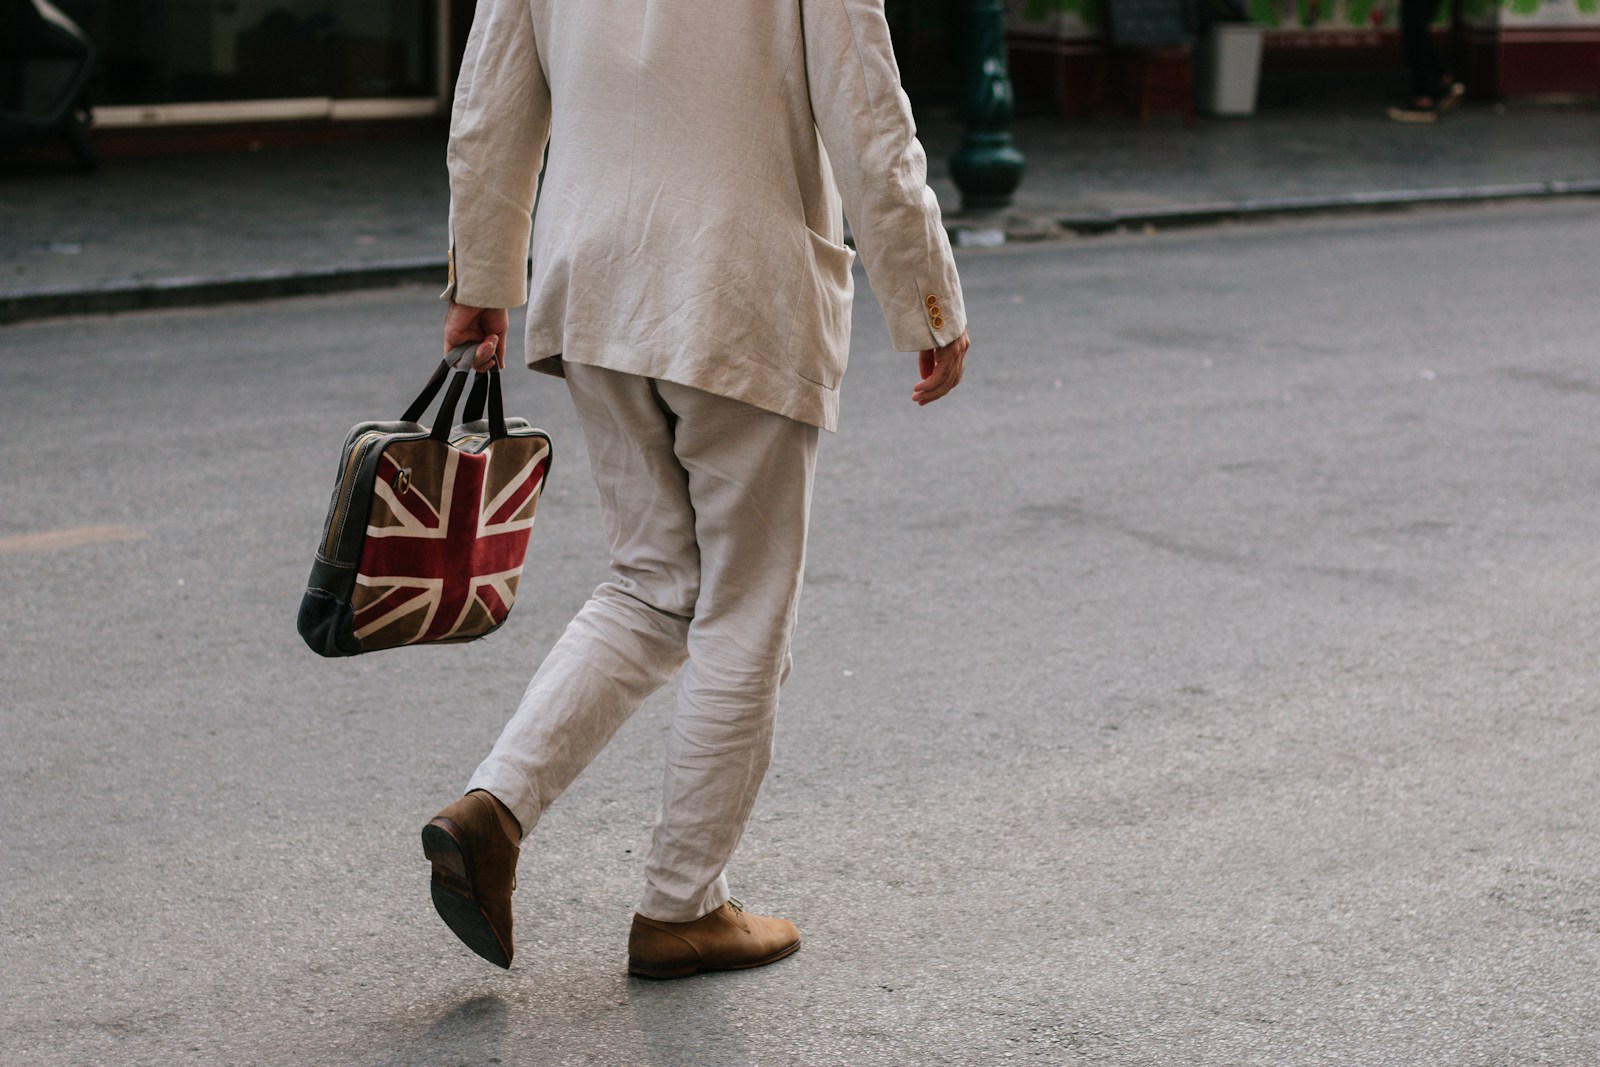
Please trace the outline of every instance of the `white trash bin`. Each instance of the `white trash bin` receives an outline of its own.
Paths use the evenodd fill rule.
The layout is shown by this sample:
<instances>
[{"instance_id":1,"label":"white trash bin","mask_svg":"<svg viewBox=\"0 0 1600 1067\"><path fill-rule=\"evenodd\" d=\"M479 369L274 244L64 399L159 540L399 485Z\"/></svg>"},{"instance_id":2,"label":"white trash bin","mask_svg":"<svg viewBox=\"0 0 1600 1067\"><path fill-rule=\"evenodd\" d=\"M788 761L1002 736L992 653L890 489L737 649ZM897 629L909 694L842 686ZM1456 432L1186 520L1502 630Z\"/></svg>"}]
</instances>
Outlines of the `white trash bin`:
<instances>
[{"instance_id":1,"label":"white trash bin","mask_svg":"<svg viewBox=\"0 0 1600 1067\"><path fill-rule=\"evenodd\" d=\"M1263 30L1260 26L1242 23L1221 23L1213 25L1197 50L1197 83L1200 109L1211 114L1225 116L1247 116L1255 113L1263 42Z\"/></svg>"}]
</instances>

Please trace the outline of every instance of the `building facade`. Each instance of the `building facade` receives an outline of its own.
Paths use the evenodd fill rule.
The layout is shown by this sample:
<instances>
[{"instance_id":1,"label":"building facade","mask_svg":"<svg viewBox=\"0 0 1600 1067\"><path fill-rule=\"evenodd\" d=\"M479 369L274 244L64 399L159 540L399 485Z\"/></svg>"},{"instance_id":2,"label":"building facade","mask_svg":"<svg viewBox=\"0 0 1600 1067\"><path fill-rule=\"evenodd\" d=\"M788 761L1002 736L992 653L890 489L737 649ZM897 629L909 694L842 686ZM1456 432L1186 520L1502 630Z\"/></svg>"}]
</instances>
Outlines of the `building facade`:
<instances>
[{"instance_id":1,"label":"building facade","mask_svg":"<svg viewBox=\"0 0 1600 1067\"><path fill-rule=\"evenodd\" d=\"M465 24L470 24L472 0L153 0L51 0L90 35L99 55L91 91L98 131L150 130L271 123L325 123L436 119L443 111Z\"/></svg>"},{"instance_id":2,"label":"building facade","mask_svg":"<svg viewBox=\"0 0 1600 1067\"><path fill-rule=\"evenodd\" d=\"M1474 97L1511 98L1551 95L1593 96L1600 93L1600 0L1449 0L1442 4L1434 32ZM1237 0L1232 4L1265 34L1266 66L1288 73L1331 67L1400 67L1399 0ZM1012 70L1023 97L1048 96L1054 104L1070 113L1088 92L1086 81L1104 36L1106 4L1118 0L1006 0ZM1192 0L1196 8L1212 0Z\"/></svg>"},{"instance_id":3,"label":"building facade","mask_svg":"<svg viewBox=\"0 0 1600 1067\"><path fill-rule=\"evenodd\" d=\"M473 8L470 0L52 0L87 31L101 55L92 93L100 132L225 129L336 130L342 125L442 123ZM1439 32L1455 51L1460 72L1477 95L1600 94L1600 0L1453 0L1441 16ZM1080 111L1103 43L1106 0L1006 0L1011 66L1020 98L1036 107ZM1341 57L1400 66L1395 32L1398 0L1236 0L1251 21L1265 28L1268 66L1312 65ZM908 90L919 104L952 104L959 94L963 24L970 0L885 0Z\"/></svg>"}]
</instances>

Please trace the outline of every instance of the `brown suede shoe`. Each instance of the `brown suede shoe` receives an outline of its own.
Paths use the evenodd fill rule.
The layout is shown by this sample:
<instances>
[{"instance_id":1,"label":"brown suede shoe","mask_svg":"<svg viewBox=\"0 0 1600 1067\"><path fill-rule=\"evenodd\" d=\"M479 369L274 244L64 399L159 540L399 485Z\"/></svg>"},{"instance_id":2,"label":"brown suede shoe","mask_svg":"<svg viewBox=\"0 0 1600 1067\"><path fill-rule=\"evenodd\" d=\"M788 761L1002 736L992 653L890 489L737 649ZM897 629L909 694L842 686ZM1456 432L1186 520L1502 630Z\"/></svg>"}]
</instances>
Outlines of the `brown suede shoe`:
<instances>
[{"instance_id":1,"label":"brown suede shoe","mask_svg":"<svg viewBox=\"0 0 1600 1067\"><path fill-rule=\"evenodd\" d=\"M432 865L431 897L440 917L472 951L500 967L509 968L513 954L511 895L515 887L515 870L519 854L520 830L516 820L498 799L482 790L469 793L444 809L422 829L423 852Z\"/></svg>"},{"instance_id":2,"label":"brown suede shoe","mask_svg":"<svg viewBox=\"0 0 1600 1067\"><path fill-rule=\"evenodd\" d=\"M800 948L800 935L794 924L785 919L748 914L739 902L731 901L696 921L681 923L662 922L635 914L629 938L629 973L640 977L662 979L685 977L703 972L745 969L771 964L792 954Z\"/></svg>"}]
</instances>

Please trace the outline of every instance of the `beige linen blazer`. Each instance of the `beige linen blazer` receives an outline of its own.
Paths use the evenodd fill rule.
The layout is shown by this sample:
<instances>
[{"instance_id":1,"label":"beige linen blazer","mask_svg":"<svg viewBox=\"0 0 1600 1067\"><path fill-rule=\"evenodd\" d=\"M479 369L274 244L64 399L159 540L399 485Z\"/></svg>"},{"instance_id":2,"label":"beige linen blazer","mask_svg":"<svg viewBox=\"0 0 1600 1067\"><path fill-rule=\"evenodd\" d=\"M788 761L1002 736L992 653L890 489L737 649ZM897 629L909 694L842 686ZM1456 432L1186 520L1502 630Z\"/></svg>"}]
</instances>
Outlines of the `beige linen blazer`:
<instances>
[{"instance_id":1,"label":"beige linen blazer","mask_svg":"<svg viewBox=\"0 0 1600 1067\"><path fill-rule=\"evenodd\" d=\"M893 54L880 0L479 0L454 103L448 158L451 186L451 276L445 297L476 308L528 305L526 351L530 366L560 374L560 359L677 382L833 430L848 352L854 253L842 242L841 205L897 350L911 352L950 343L966 328L960 284Z\"/></svg>"}]
</instances>

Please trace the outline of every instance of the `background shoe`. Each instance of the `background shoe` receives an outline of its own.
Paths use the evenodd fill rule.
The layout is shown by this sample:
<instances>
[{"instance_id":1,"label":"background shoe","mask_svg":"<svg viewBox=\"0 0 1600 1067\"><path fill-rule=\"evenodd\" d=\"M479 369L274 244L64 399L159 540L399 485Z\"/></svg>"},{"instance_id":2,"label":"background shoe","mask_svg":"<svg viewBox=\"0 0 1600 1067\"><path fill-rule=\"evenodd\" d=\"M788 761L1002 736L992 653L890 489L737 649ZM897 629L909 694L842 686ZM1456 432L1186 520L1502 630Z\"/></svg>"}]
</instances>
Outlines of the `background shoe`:
<instances>
[{"instance_id":1,"label":"background shoe","mask_svg":"<svg viewBox=\"0 0 1600 1067\"><path fill-rule=\"evenodd\" d=\"M1461 101L1466 91L1464 83L1451 79L1444 83L1434 104L1434 110L1439 113L1448 111Z\"/></svg>"},{"instance_id":2,"label":"background shoe","mask_svg":"<svg viewBox=\"0 0 1600 1067\"><path fill-rule=\"evenodd\" d=\"M1386 110L1390 120L1398 122L1418 124L1435 123L1439 117L1436 108L1432 103L1424 104L1413 101L1392 105Z\"/></svg>"},{"instance_id":3,"label":"background shoe","mask_svg":"<svg viewBox=\"0 0 1600 1067\"><path fill-rule=\"evenodd\" d=\"M745 969L771 964L792 954L800 948L800 935L794 924L785 919L748 914L740 903L732 900L698 920L684 923L661 922L635 914L629 938L629 973L640 977L662 979L685 977L703 972Z\"/></svg>"},{"instance_id":4,"label":"background shoe","mask_svg":"<svg viewBox=\"0 0 1600 1067\"><path fill-rule=\"evenodd\" d=\"M515 870L520 850L520 830L513 830L517 822L496 798L484 791L473 791L441 811L422 830L423 853L432 865L431 895L436 910L447 925L474 953L503 968L509 968L513 954L511 895L515 885Z\"/></svg>"}]
</instances>

